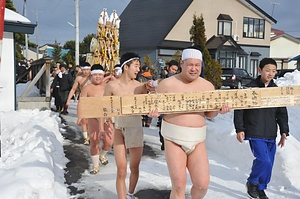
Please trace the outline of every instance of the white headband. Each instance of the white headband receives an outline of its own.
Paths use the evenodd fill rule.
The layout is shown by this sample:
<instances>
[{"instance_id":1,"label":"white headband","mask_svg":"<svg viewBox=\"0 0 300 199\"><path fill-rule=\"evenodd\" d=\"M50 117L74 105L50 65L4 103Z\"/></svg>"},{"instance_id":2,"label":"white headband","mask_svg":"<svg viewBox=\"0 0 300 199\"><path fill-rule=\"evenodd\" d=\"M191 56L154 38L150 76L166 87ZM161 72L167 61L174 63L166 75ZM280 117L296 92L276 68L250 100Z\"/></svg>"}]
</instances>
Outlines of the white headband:
<instances>
[{"instance_id":1,"label":"white headband","mask_svg":"<svg viewBox=\"0 0 300 199\"><path fill-rule=\"evenodd\" d=\"M122 70L122 68L120 67L115 67L114 70Z\"/></svg>"},{"instance_id":2,"label":"white headband","mask_svg":"<svg viewBox=\"0 0 300 199\"><path fill-rule=\"evenodd\" d=\"M199 50L193 49L184 49L182 53L182 60L187 60L185 59L193 58L200 59L202 62L202 54Z\"/></svg>"},{"instance_id":3,"label":"white headband","mask_svg":"<svg viewBox=\"0 0 300 199\"><path fill-rule=\"evenodd\" d=\"M139 57L136 57L129 59L124 62L121 66L121 68L126 64L131 61L137 59L139 60Z\"/></svg>"},{"instance_id":4,"label":"white headband","mask_svg":"<svg viewBox=\"0 0 300 199\"><path fill-rule=\"evenodd\" d=\"M104 71L102 70L92 70L91 73L91 75L96 74L104 74Z\"/></svg>"},{"instance_id":5,"label":"white headband","mask_svg":"<svg viewBox=\"0 0 300 199\"><path fill-rule=\"evenodd\" d=\"M81 69L90 69L92 67L90 66L81 66Z\"/></svg>"}]
</instances>

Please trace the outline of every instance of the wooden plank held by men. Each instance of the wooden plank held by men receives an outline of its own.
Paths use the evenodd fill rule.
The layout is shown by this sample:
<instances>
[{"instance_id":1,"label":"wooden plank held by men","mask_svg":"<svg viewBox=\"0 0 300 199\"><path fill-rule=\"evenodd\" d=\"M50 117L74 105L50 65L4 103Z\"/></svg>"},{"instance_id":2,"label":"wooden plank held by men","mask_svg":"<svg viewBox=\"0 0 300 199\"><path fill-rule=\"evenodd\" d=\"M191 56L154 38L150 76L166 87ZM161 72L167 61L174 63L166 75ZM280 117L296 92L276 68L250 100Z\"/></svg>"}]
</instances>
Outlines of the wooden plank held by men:
<instances>
[{"instance_id":1,"label":"wooden plank held by men","mask_svg":"<svg viewBox=\"0 0 300 199\"><path fill-rule=\"evenodd\" d=\"M240 109L263 108L271 107L294 106L300 106L300 86L288 86L288 87L254 88L242 89L222 90L188 93L181 93L149 94L126 96L85 97L80 98L82 118L92 118L116 116L129 115L142 115L147 114L152 110L156 108L159 113L170 114L170 113L197 112L219 110L223 104L227 104L233 109Z\"/></svg>"}]
</instances>

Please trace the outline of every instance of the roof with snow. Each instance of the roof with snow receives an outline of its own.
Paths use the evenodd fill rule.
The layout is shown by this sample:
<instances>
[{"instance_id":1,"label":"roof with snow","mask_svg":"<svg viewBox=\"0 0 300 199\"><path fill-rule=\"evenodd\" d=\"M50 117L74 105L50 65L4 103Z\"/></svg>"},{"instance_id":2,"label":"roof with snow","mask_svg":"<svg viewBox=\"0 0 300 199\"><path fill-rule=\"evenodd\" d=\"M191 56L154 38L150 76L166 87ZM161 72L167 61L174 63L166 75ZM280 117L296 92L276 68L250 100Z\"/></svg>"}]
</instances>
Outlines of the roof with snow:
<instances>
[{"instance_id":1,"label":"roof with snow","mask_svg":"<svg viewBox=\"0 0 300 199\"><path fill-rule=\"evenodd\" d=\"M30 20L27 18L9 9L5 8L4 19L4 31L7 32L15 32L20 33L33 34L36 26L36 24L32 24Z\"/></svg>"}]
</instances>

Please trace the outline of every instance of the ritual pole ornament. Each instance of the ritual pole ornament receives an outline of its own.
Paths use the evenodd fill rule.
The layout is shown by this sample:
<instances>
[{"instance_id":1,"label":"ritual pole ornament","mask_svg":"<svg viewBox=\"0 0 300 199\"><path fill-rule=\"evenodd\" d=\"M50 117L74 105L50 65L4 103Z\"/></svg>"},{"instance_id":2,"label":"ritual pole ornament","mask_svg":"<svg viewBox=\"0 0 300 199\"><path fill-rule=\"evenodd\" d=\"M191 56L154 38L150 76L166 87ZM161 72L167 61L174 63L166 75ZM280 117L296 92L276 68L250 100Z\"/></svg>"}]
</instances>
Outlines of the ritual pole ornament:
<instances>
[{"instance_id":1,"label":"ritual pole ornament","mask_svg":"<svg viewBox=\"0 0 300 199\"><path fill-rule=\"evenodd\" d=\"M146 94L126 96L82 97L80 100L82 110L81 111L83 117L88 118L119 116L132 115L143 115L147 114L152 110L157 109L159 113L163 114L192 112L199 112L219 110L223 105L227 105L233 109L248 109L273 107L294 106L300 106L300 86L289 86L287 87L252 88L246 89L218 90L201 92L185 93L170 93Z\"/></svg>"},{"instance_id":2,"label":"ritual pole ornament","mask_svg":"<svg viewBox=\"0 0 300 199\"><path fill-rule=\"evenodd\" d=\"M97 33L96 37L92 38L90 46L91 55L87 56L87 60L91 65L95 64L99 64L103 66L106 72L113 73L114 66L119 63L119 50L120 46L119 39L119 34L120 20L115 10L114 9L110 16L109 16L106 8L104 8L99 17L98 24Z\"/></svg>"}]
</instances>

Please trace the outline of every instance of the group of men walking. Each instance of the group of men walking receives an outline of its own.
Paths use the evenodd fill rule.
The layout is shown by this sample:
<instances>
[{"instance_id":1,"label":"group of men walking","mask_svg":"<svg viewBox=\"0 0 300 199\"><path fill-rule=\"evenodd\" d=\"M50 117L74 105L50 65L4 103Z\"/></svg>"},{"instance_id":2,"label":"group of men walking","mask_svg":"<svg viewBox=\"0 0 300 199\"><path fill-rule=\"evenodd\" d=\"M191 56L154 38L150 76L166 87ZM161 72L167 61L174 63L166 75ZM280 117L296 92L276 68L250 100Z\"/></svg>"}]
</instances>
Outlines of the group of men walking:
<instances>
[{"instance_id":1,"label":"group of men walking","mask_svg":"<svg viewBox=\"0 0 300 199\"><path fill-rule=\"evenodd\" d=\"M139 177L139 166L141 161L143 148L143 129L141 116L120 116L113 118L84 118L80 101L81 97L122 96L145 94L154 90L159 93L201 92L214 90L214 85L200 76L203 65L202 52L192 47L183 50L180 64L172 62L166 79L155 81L151 80L143 82L135 80L141 68L140 56L131 52L122 55L119 65L115 66L115 73L105 76L105 72L102 66L98 64L91 66L86 62L82 67L82 73L76 77L74 83L70 89L65 101L66 109L69 105L72 97L79 87L81 92L77 111L78 117L77 123L82 126L85 143L89 143L92 162L91 174L100 173L99 164L108 165L106 155L113 145L115 162L117 167L116 182L116 190L119 199L135 199L134 193ZM193 184L190 193L192 198L203 198L207 192L210 178L209 165L205 142L206 136L206 118L212 118L218 115L227 113L231 110L229 106L224 104L219 111L183 113L172 113L161 116L156 109L150 111L147 117L160 117L160 130L161 140L172 184L170 199L185 198L186 179L188 170ZM246 184L249 197L264 199L268 198L264 191L269 183L275 154L274 143L277 131L273 124L279 123L282 137L279 144L282 147L288 134L287 115L286 109L270 108L268 116L259 110L254 111L235 111L235 124L237 132L237 139L241 142L245 139L250 141L250 146L256 160L252 168L252 172ZM273 82L274 75L273 71L276 70L276 63L268 59L262 62L260 66L261 76L255 81L259 82L248 86L276 86ZM126 185L127 167L127 151L129 151L129 165L130 173L128 190ZM250 124L258 119L262 119L256 123L264 128L254 127ZM272 125L265 125L263 121L269 121ZM261 116L257 118L251 116L252 114ZM181 72L176 74L180 66ZM244 113L250 117L243 117ZM262 131L255 134L254 131Z\"/></svg>"}]
</instances>

